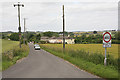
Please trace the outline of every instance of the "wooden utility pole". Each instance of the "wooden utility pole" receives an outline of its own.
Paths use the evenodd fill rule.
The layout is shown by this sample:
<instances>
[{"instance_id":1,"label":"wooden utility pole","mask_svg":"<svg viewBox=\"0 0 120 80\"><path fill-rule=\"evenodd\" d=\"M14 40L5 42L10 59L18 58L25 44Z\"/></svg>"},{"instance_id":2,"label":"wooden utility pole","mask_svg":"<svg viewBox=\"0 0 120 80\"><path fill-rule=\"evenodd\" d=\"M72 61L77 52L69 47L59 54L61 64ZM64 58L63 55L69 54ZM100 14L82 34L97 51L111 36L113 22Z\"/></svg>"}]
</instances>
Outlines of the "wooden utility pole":
<instances>
[{"instance_id":1,"label":"wooden utility pole","mask_svg":"<svg viewBox=\"0 0 120 80\"><path fill-rule=\"evenodd\" d=\"M65 49L65 25L64 12L64 4L63 6L63 49Z\"/></svg>"},{"instance_id":2,"label":"wooden utility pole","mask_svg":"<svg viewBox=\"0 0 120 80\"><path fill-rule=\"evenodd\" d=\"M18 15L19 25L18 29L19 31L19 35L20 47L21 49L21 31L20 18L20 6L24 7L24 5L22 3L21 5L19 1L18 4L14 4L14 8L16 5L18 8Z\"/></svg>"},{"instance_id":3,"label":"wooden utility pole","mask_svg":"<svg viewBox=\"0 0 120 80\"><path fill-rule=\"evenodd\" d=\"M25 43L25 31L26 27L25 29L26 22L26 18L24 18L24 45Z\"/></svg>"}]
</instances>

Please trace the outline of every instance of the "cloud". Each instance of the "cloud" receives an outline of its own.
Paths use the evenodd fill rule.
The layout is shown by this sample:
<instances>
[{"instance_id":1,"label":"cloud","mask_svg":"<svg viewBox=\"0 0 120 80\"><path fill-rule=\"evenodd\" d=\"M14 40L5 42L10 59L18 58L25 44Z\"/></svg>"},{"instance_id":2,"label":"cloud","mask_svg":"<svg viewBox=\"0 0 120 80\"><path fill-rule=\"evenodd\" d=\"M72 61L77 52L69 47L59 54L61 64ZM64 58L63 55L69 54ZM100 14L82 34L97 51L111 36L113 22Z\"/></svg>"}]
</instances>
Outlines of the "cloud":
<instances>
[{"instance_id":1,"label":"cloud","mask_svg":"<svg viewBox=\"0 0 120 80\"><path fill-rule=\"evenodd\" d=\"M117 0L111 0L107 1L101 0L80 0L76 1L71 0L71 1L64 0L64 1L62 0L58 2L52 1L54 2L47 1L47 2L42 0L37 2L37 0L34 1L36 2L28 2L30 0L26 0L28 1L26 2L23 2L25 6L24 8L21 8L21 20L22 32L23 30L23 18L27 18L26 22L26 26L28 30L37 31L46 31L50 30L55 31L62 31L62 6L64 3L65 7L65 19L66 25L65 23L66 29L66 31L85 30L90 30L94 29L98 30L111 29L117 29L117 9L118 5L117 4ZM2 3L2 14L3 12L2 19L3 29L1 30L5 31L9 30L18 31L18 20L17 11L17 7L13 7L13 4L16 2L6 2Z\"/></svg>"},{"instance_id":2,"label":"cloud","mask_svg":"<svg viewBox=\"0 0 120 80\"><path fill-rule=\"evenodd\" d=\"M113 11L117 10L118 6L116 3L101 3L91 2L87 3L89 2L85 3L73 4L66 5L66 10L72 12L76 12L76 13L84 11L90 12L88 11Z\"/></svg>"},{"instance_id":3,"label":"cloud","mask_svg":"<svg viewBox=\"0 0 120 80\"><path fill-rule=\"evenodd\" d=\"M17 1L24 2L75 2L73 3L80 2L119 2L119 0L1 0L1 2L19 2Z\"/></svg>"}]
</instances>

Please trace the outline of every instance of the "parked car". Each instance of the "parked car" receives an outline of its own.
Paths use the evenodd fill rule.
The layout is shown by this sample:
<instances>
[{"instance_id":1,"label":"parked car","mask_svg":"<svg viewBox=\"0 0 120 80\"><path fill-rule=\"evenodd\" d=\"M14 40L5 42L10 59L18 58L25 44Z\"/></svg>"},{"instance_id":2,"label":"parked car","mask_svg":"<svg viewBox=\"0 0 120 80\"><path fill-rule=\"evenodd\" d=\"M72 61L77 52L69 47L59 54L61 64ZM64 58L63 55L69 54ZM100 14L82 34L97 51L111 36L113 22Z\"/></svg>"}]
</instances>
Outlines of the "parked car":
<instances>
[{"instance_id":1,"label":"parked car","mask_svg":"<svg viewBox=\"0 0 120 80\"><path fill-rule=\"evenodd\" d=\"M37 46L39 44L35 44L34 47L34 49L36 45Z\"/></svg>"},{"instance_id":2,"label":"parked car","mask_svg":"<svg viewBox=\"0 0 120 80\"><path fill-rule=\"evenodd\" d=\"M35 50L40 50L40 46L38 45L36 45L35 48Z\"/></svg>"}]
</instances>

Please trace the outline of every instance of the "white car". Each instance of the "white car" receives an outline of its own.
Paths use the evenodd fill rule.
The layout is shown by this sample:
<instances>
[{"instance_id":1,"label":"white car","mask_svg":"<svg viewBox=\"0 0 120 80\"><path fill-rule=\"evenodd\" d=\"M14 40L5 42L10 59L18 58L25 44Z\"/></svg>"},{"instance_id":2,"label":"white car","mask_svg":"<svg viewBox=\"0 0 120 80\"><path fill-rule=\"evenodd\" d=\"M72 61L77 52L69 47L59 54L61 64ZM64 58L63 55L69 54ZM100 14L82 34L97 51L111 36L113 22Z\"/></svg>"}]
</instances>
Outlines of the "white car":
<instances>
[{"instance_id":1,"label":"white car","mask_svg":"<svg viewBox=\"0 0 120 80\"><path fill-rule=\"evenodd\" d=\"M35 50L40 50L40 46L38 45L36 45L35 48Z\"/></svg>"},{"instance_id":2,"label":"white car","mask_svg":"<svg viewBox=\"0 0 120 80\"><path fill-rule=\"evenodd\" d=\"M34 49L36 45L37 46L39 44L35 44L34 47Z\"/></svg>"}]
</instances>

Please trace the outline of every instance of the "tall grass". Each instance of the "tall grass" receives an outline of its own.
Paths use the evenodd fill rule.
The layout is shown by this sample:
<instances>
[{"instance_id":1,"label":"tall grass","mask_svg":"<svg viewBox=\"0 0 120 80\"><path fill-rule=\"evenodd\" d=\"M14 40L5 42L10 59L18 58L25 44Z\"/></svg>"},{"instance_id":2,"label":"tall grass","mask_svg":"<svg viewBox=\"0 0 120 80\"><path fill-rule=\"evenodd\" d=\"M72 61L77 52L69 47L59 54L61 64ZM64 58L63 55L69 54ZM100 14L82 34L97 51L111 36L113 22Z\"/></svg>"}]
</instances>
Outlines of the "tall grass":
<instances>
[{"instance_id":1,"label":"tall grass","mask_svg":"<svg viewBox=\"0 0 120 80\"><path fill-rule=\"evenodd\" d=\"M104 56L102 54L98 53L97 52L92 54L88 52L87 52L84 50L76 50L67 48L63 51L62 47L56 47L58 46L54 47L53 45L51 46L47 46L47 43L46 45L42 44L40 44L41 47L46 50L52 53L57 56L61 57L78 66L81 68L86 70L92 73L100 76L104 78L114 78L118 77L118 61L120 61L120 59L119 58L115 58L110 55L107 55L107 65L105 68L104 63Z\"/></svg>"},{"instance_id":2,"label":"tall grass","mask_svg":"<svg viewBox=\"0 0 120 80\"><path fill-rule=\"evenodd\" d=\"M4 70L8 68L12 65L16 63L16 61L22 58L27 56L29 52L29 48L28 45L24 45L23 43L22 48L19 48L19 46L12 48L14 49L6 53L2 53L2 70Z\"/></svg>"},{"instance_id":3,"label":"tall grass","mask_svg":"<svg viewBox=\"0 0 120 80\"><path fill-rule=\"evenodd\" d=\"M71 50L76 50L76 51L80 50L84 50L86 52L91 54L92 53L96 53L96 52L104 55L105 51L105 48L103 48L103 44L66 44L65 47L66 45L66 49ZM112 56L112 57L117 58L118 58L118 50L119 50L118 46L120 46L120 44L112 44L112 47L108 48L107 49L107 54L113 55ZM49 47L62 48L62 44L44 44L42 45L47 45Z\"/></svg>"},{"instance_id":4,"label":"tall grass","mask_svg":"<svg viewBox=\"0 0 120 80\"><path fill-rule=\"evenodd\" d=\"M90 52L86 52L84 49L78 50L79 49L76 50L73 48L74 49L66 48L64 52L64 54L68 54L66 55L76 58L81 58L87 61L92 62L95 64L100 64L104 65L104 57L105 59L104 55L98 52L93 53L91 54ZM118 63L120 60L120 58L114 58L112 55L108 54L107 55L107 66L114 67L112 68L118 69ZM63 51L62 47L53 46L53 43L52 46L48 46L46 43L46 45L44 44L39 45L41 46L48 49L55 51L55 52L62 53Z\"/></svg>"}]
</instances>

